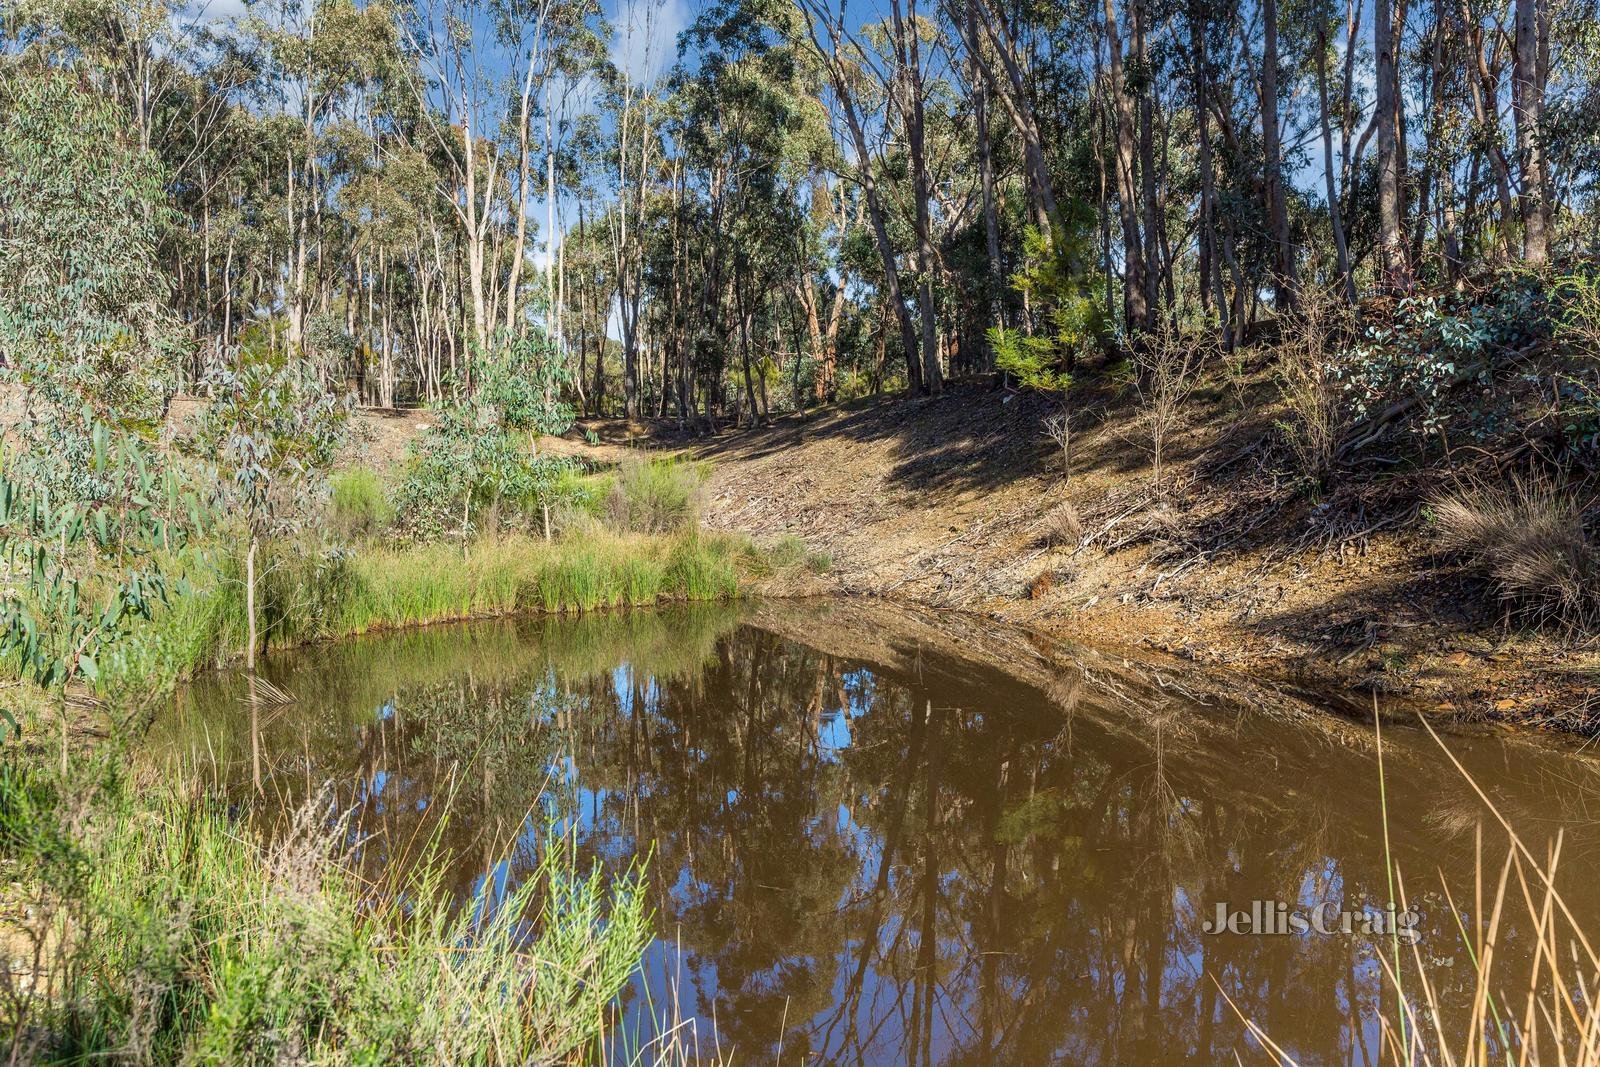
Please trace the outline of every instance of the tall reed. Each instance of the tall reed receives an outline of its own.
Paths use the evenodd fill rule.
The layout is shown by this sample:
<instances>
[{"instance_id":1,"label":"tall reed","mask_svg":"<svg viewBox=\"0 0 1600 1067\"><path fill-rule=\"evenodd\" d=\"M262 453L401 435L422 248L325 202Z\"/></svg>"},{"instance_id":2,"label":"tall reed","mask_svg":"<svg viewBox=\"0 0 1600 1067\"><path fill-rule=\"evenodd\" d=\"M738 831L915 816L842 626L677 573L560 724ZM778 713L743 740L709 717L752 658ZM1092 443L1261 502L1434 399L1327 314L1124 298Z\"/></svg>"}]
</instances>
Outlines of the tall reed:
<instances>
[{"instance_id":1,"label":"tall reed","mask_svg":"<svg viewBox=\"0 0 1600 1067\"><path fill-rule=\"evenodd\" d=\"M1411 939L1405 958L1397 935L1387 952L1374 953L1395 1003L1378 1011L1379 1062L1406 1067L1475 1067L1492 1063L1512 1065L1560 1064L1564 1067L1600 1067L1600 1006L1594 1001L1600 976L1600 959L1584 925L1571 910L1556 884L1564 838L1559 831L1542 857L1536 853L1425 719L1423 726L1478 797L1490 819L1504 834L1508 851L1494 878L1493 894L1485 899L1484 832L1480 822L1475 840L1479 862L1468 911L1458 904L1457 892L1441 875L1441 890L1453 916L1472 979L1473 997L1465 1012L1449 1014L1442 1008L1444 985L1456 976L1435 969L1444 951L1435 947L1425 954L1417 939ZM1519 985L1503 988L1499 970L1513 913L1523 919L1534 943L1531 966ZM1245 1015L1224 991L1223 995L1261 1047L1278 1065L1298 1062L1263 1027ZM1411 908L1404 875L1385 850L1392 896L1403 913ZM1384 834L1387 841L1388 807L1384 804ZM1380 730L1380 788L1382 783Z\"/></svg>"}]
</instances>

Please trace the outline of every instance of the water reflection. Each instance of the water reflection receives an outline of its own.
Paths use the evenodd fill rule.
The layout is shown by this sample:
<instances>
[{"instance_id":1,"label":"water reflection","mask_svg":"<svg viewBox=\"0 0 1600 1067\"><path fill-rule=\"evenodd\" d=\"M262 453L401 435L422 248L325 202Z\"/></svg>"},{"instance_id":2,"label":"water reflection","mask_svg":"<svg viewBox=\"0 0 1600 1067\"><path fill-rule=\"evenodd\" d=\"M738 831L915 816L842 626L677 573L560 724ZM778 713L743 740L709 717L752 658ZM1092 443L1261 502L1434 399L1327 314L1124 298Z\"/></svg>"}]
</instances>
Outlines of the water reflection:
<instances>
[{"instance_id":1,"label":"water reflection","mask_svg":"<svg viewBox=\"0 0 1600 1067\"><path fill-rule=\"evenodd\" d=\"M328 780L357 811L365 864L399 863L434 831L452 848L457 892L507 885L529 867L547 815L570 821L586 852L619 869L647 850L659 933L635 996L635 1010L669 986L739 1060L887 1064L1200 1063L1259 1058L1220 988L1302 1062L1375 1063L1383 945L1362 937L1205 935L1218 901L1375 906L1388 898L1372 737L1363 726L1323 718L1307 721L1190 697L1178 683L1114 661L1055 661L993 635L937 636L921 622L849 605L746 611L718 608L434 629L341 645L273 661L266 678L294 700L255 709L257 745L243 679L226 675L193 685L151 732L152 754L247 802L257 762L267 811L296 804ZM1435 873L1441 869L1470 904L1478 802L1429 741L1400 728L1387 733L1391 830L1447 1017L1471 1001L1475 982ZM1597 917L1593 769L1575 754L1504 738L1457 738L1452 745L1535 846L1564 827L1568 901L1580 918ZM1502 934L1503 979L1514 989L1531 932L1514 926ZM1497 872L1503 845L1486 845Z\"/></svg>"}]
</instances>

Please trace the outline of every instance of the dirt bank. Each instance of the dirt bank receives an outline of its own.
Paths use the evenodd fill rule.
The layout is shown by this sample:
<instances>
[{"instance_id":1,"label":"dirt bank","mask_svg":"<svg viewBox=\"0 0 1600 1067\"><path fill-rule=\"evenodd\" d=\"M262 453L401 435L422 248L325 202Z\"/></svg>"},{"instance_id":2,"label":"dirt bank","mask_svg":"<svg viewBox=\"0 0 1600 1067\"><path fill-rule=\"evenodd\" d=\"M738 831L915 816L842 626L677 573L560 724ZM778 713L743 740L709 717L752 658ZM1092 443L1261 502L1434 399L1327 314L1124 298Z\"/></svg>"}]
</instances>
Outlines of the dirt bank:
<instances>
[{"instance_id":1,"label":"dirt bank","mask_svg":"<svg viewBox=\"0 0 1600 1067\"><path fill-rule=\"evenodd\" d=\"M1074 437L1072 478L1063 485L1060 453L1040 428L1047 400L969 382L936 399L895 399L821 411L758 431L726 433L694 448L715 463L706 509L707 524L765 541L792 534L833 559L829 580L838 591L971 611L1102 649L1165 653L1255 685L1264 681L1345 693L1353 701L1412 701L1466 716L1591 731L1600 709L1600 656L1589 646L1510 628L1486 583L1436 552L1420 508L1434 477L1428 471L1355 479L1322 499L1288 490L1288 462L1275 452L1271 422L1251 424L1226 385L1198 393L1156 494L1147 449L1111 407L1100 423L1085 419Z\"/></svg>"}]
</instances>

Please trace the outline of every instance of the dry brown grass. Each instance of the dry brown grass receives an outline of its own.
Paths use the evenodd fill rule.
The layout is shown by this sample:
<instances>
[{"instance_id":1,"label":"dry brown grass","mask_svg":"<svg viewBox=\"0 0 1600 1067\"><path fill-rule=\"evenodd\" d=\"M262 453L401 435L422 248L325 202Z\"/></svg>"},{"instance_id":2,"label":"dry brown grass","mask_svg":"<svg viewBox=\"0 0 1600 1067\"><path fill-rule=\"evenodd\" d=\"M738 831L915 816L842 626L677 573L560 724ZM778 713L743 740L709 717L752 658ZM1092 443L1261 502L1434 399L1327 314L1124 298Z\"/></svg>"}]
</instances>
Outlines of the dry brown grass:
<instances>
[{"instance_id":1,"label":"dry brown grass","mask_svg":"<svg viewBox=\"0 0 1600 1067\"><path fill-rule=\"evenodd\" d=\"M1541 476L1496 483L1475 483L1437 498L1431 505L1441 548L1461 554L1491 578L1506 603L1536 623L1554 621L1574 629L1589 628L1600 613L1600 551L1585 529L1585 508L1571 491Z\"/></svg>"},{"instance_id":2,"label":"dry brown grass","mask_svg":"<svg viewBox=\"0 0 1600 1067\"><path fill-rule=\"evenodd\" d=\"M1077 548L1083 540L1084 530L1081 518L1075 506L1069 501L1064 501L1045 514L1040 524L1045 542L1052 547Z\"/></svg>"}]
</instances>

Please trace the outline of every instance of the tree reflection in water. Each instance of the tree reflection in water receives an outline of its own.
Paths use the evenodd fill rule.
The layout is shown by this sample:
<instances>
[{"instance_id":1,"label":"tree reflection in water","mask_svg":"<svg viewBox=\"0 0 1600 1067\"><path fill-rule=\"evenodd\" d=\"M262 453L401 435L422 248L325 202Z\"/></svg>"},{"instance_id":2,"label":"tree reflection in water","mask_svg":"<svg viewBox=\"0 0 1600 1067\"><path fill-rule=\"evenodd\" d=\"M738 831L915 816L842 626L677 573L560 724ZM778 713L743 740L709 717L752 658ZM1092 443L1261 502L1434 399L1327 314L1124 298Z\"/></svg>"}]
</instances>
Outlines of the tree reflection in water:
<instances>
[{"instance_id":1,"label":"tree reflection in water","mask_svg":"<svg viewBox=\"0 0 1600 1067\"><path fill-rule=\"evenodd\" d=\"M266 676L297 699L258 718L266 813L294 806L327 780L356 811L360 861L375 870L405 862L436 832L451 852L454 887L466 900L502 892L530 867L547 818L558 819L593 857L617 868L648 850L659 934L634 993L634 1011L676 979L680 998L743 1060L904 1064L1207 1063L1254 1053L1218 987L1303 1062L1375 1062L1378 997L1387 997L1370 937L1204 935L1200 926L1220 901L1379 906L1387 896L1375 762L1367 729L1326 717L1300 721L1196 699L1097 662L991 664L937 647L883 613L841 624L843 609L767 611L753 624L729 607L440 628L349 643L275 660ZM1534 837L1566 827L1567 898L1581 918L1596 909L1596 829L1581 813L1595 783L1590 765L1567 752L1502 738L1456 738L1464 762ZM1419 891L1438 868L1471 898L1476 802L1431 744L1399 728L1385 741L1396 860ZM241 677L221 676L194 684L152 730L150 753L246 802L252 797L252 729ZM1441 891L1414 892L1446 1014L1465 1011L1474 983ZM1501 978L1514 988L1531 932L1504 931Z\"/></svg>"}]
</instances>

